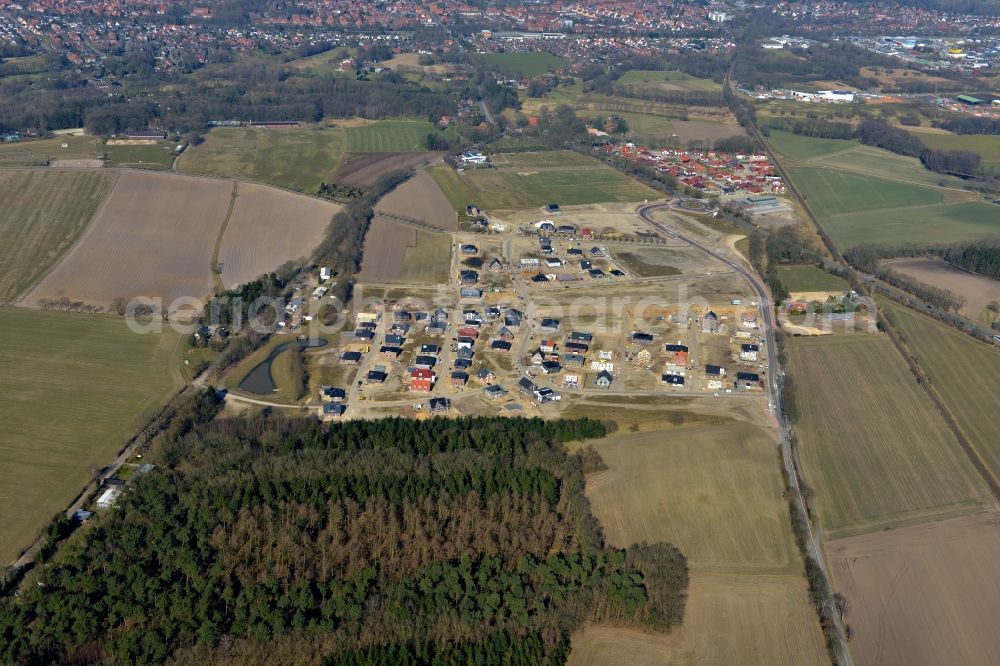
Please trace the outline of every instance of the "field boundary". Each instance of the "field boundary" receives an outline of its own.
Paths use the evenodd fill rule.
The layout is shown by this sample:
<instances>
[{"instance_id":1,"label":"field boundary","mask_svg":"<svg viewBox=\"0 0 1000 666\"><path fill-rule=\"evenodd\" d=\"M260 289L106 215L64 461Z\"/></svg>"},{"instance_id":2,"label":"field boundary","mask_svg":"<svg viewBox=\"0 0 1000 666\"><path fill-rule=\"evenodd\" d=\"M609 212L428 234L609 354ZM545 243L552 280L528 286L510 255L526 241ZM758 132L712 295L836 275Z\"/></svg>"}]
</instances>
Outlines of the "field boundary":
<instances>
[{"instance_id":1,"label":"field boundary","mask_svg":"<svg viewBox=\"0 0 1000 666\"><path fill-rule=\"evenodd\" d=\"M93 222L103 211L119 183L119 174L115 174L115 180L101 204L96 208L85 229L81 232L73 245L69 246L58 256L52 261L49 267L38 279L9 302L19 306L32 290L44 281L82 242L92 229ZM48 167L27 167L28 170L44 171ZM83 171L102 172L106 169L86 169ZM21 171L20 169L5 166L4 170ZM76 170L64 169L63 171L78 171Z\"/></svg>"},{"instance_id":2,"label":"field boundary","mask_svg":"<svg viewBox=\"0 0 1000 666\"><path fill-rule=\"evenodd\" d=\"M226 290L220 274L217 270L219 254L221 249L222 242L232 216L238 196L238 181L234 181L230 197L230 201L220 229L217 235L213 250L211 259L210 270L217 287L222 291Z\"/></svg>"},{"instance_id":3,"label":"field boundary","mask_svg":"<svg viewBox=\"0 0 1000 666\"><path fill-rule=\"evenodd\" d=\"M920 365L918 360L905 345L895 328L895 324L882 313L880 320L890 340L907 363L916 378L918 383L928 395L946 424L956 438L960 446L996 500L1000 503L1000 484L987 467L980 456L966 436L958 422L941 399L936 390L928 380L928 376Z\"/></svg>"}]
</instances>

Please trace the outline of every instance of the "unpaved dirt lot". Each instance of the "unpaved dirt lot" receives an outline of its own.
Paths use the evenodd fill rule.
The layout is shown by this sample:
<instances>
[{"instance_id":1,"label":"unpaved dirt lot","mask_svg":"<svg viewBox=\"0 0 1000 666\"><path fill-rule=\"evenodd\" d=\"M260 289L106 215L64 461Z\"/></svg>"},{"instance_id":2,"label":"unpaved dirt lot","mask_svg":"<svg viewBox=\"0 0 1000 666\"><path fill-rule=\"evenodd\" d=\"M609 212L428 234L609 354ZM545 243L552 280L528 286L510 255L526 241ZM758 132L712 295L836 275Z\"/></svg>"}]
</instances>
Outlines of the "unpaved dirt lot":
<instances>
[{"instance_id":1,"label":"unpaved dirt lot","mask_svg":"<svg viewBox=\"0 0 1000 666\"><path fill-rule=\"evenodd\" d=\"M228 206L232 185L226 181L124 170L108 198L81 239L60 264L29 293L25 300L28 305L37 305L39 300L65 298L107 308L116 297L146 296L163 299L164 309L177 297L186 296L200 299L212 292L213 282L210 265L213 247Z\"/></svg>"},{"instance_id":2,"label":"unpaved dirt lot","mask_svg":"<svg viewBox=\"0 0 1000 666\"><path fill-rule=\"evenodd\" d=\"M413 218L447 231L458 231L458 218L456 212L434 179L423 170L388 194L377 204L377 211Z\"/></svg>"},{"instance_id":3,"label":"unpaved dirt lot","mask_svg":"<svg viewBox=\"0 0 1000 666\"><path fill-rule=\"evenodd\" d=\"M359 277L362 281L373 282L394 282L399 280L402 274L404 261L407 249L416 245L417 233L415 227L376 216L367 233L363 253L362 267Z\"/></svg>"},{"instance_id":4,"label":"unpaved dirt lot","mask_svg":"<svg viewBox=\"0 0 1000 666\"><path fill-rule=\"evenodd\" d=\"M940 259L923 257L888 260L885 264L892 269L919 281L954 293L967 299L966 304L960 309L960 313L968 318L978 320L991 301L1000 300L1000 281L964 271Z\"/></svg>"},{"instance_id":5,"label":"unpaved dirt lot","mask_svg":"<svg viewBox=\"0 0 1000 666\"><path fill-rule=\"evenodd\" d=\"M412 168L429 163L440 157L439 153L379 153L351 154L346 156L332 177L332 182L337 184L363 188L372 187L379 178L388 172Z\"/></svg>"},{"instance_id":6,"label":"unpaved dirt lot","mask_svg":"<svg viewBox=\"0 0 1000 666\"><path fill-rule=\"evenodd\" d=\"M991 512L829 542L827 549L834 576L833 587L847 597L850 605L846 618L855 631L850 648L859 664L905 664L909 666L949 664L995 664L1000 653L1000 633L996 629L996 618L1000 613L1000 584L996 556L1000 549L1000 514Z\"/></svg>"},{"instance_id":7,"label":"unpaved dirt lot","mask_svg":"<svg viewBox=\"0 0 1000 666\"><path fill-rule=\"evenodd\" d=\"M287 261L309 256L323 238L324 232L331 219L342 207L336 204L262 185L239 183L236 202L220 247L219 261L222 265L221 279L227 288L256 279L260 275L273 270Z\"/></svg>"},{"instance_id":8,"label":"unpaved dirt lot","mask_svg":"<svg viewBox=\"0 0 1000 666\"><path fill-rule=\"evenodd\" d=\"M713 142L720 139L745 135L745 131L737 124L729 124L692 120L686 121L670 120L682 144L686 144L691 141L698 141Z\"/></svg>"}]
</instances>

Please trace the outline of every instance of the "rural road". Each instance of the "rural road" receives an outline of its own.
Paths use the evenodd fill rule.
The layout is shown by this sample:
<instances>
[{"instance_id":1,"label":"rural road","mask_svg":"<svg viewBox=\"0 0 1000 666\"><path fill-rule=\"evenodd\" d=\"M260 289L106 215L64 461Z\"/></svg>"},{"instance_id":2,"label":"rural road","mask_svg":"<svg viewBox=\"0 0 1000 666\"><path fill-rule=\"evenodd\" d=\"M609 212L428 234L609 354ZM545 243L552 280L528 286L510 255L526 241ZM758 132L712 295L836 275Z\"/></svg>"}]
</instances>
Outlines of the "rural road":
<instances>
[{"instance_id":1,"label":"rural road","mask_svg":"<svg viewBox=\"0 0 1000 666\"><path fill-rule=\"evenodd\" d=\"M671 209L670 204L650 204L639 209L636 214L646 223L671 237L685 242L692 247L699 249L739 274L750 284L757 296L768 355L767 391L778 425L782 459L789 485L794 490L794 500L802 516L808 516L799 481L798 465L788 437L786 418L782 408L780 374L777 346L774 334L774 314L767 289L754 273L739 263L721 255L702 244L680 233L653 219L652 214L658 210ZM829 606L826 610L833 621L841 643L836 655L836 662L845 666L852 666L853 662L848 647L847 637L839 611ZM810 521L805 519L806 543L810 555L815 561L829 584L829 574L819 542L819 538Z\"/></svg>"}]
</instances>

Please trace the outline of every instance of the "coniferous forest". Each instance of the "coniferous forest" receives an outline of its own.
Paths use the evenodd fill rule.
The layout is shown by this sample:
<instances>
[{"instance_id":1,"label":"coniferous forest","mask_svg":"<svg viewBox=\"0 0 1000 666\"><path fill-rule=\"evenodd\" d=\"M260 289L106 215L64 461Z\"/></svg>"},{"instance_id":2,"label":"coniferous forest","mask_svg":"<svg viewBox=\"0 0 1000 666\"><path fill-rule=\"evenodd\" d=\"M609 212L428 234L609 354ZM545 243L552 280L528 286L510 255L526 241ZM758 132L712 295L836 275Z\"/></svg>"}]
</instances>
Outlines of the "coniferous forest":
<instances>
[{"instance_id":1,"label":"coniferous forest","mask_svg":"<svg viewBox=\"0 0 1000 666\"><path fill-rule=\"evenodd\" d=\"M207 391L194 396L145 457L157 463L157 470L135 481L117 506L78 530L35 575L38 581L0 604L0 663L246 663L267 655L268 663L365 664L561 664L567 659L570 633L588 620L668 630L682 620L688 576L685 557L670 544L638 545L622 550L606 546L583 492L583 459L567 451L563 443L607 434L600 421L485 418L359 421L325 426L314 420L261 416L250 419L215 419L216 396Z\"/></svg>"}]
</instances>

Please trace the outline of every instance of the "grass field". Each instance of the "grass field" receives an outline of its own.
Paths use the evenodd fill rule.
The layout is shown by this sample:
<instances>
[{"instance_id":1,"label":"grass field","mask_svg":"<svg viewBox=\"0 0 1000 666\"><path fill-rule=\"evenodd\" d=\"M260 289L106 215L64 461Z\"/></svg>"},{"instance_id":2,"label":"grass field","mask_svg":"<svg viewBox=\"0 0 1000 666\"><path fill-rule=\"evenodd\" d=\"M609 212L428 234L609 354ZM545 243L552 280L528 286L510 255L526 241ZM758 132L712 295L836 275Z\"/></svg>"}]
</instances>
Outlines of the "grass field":
<instances>
[{"instance_id":1,"label":"grass field","mask_svg":"<svg viewBox=\"0 0 1000 666\"><path fill-rule=\"evenodd\" d=\"M0 237L3 241L0 245L0 302L17 298L42 277L74 244L86 228L95 212L108 195L117 177L114 173L86 172L10 172L0 172Z\"/></svg>"},{"instance_id":2,"label":"grass field","mask_svg":"<svg viewBox=\"0 0 1000 666\"><path fill-rule=\"evenodd\" d=\"M0 166L6 167L13 166L32 166L41 165L53 160L78 159L97 159L103 151L100 139L86 136L68 136L51 139L37 140L27 140L17 143L0 143ZM67 144L67 148L62 148L63 143Z\"/></svg>"},{"instance_id":3,"label":"grass field","mask_svg":"<svg viewBox=\"0 0 1000 666\"><path fill-rule=\"evenodd\" d=\"M173 160L173 150L176 144L167 142L150 145L105 145L104 149L107 156L107 165L111 167L131 167L167 170L171 168Z\"/></svg>"},{"instance_id":4,"label":"grass field","mask_svg":"<svg viewBox=\"0 0 1000 666\"><path fill-rule=\"evenodd\" d=\"M848 140L813 138L782 131L772 131L769 138L771 145L782 155L793 160L805 161L831 154L858 146L857 142Z\"/></svg>"},{"instance_id":5,"label":"grass field","mask_svg":"<svg viewBox=\"0 0 1000 666\"><path fill-rule=\"evenodd\" d=\"M545 52L524 52L520 53L490 53L481 55L480 58L494 71L500 74L516 77L529 77L536 76L559 69L566 65L567 61L561 57Z\"/></svg>"},{"instance_id":6,"label":"grass field","mask_svg":"<svg viewBox=\"0 0 1000 666\"><path fill-rule=\"evenodd\" d=\"M958 191L944 193L949 201L964 197L972 199L976 197L973 193L961 191L964 185L961 179L933 172L923 167L922 163L916 158L899 155L878 148L867 146L858 146L848 150L840 151L813 159L810 163L819 166L827 166L870 176L903 181L913 184L953 188Z\"/></svg>"},{"instance_id":7,"label":"grass field","mask_svg":"<svg viewBox=\"0 0 1000 666\"><path fill-rule=\"evenodd\" d=\"M321 182L329 180L340 161L347 143L344 131L335 129L285 128L277 129L236 128L215 128L206 135L203 143L189 148L179 160L178 168L186 173L256 180L311 194L317 191Z\"/></svg>"},{"instance_id":8,"label":"grass field","mask_svg":"<svg viewBox=\"0 0 1000 666\"><path fill-rule=\"evenodd\" d=\"M799 576L774 576L698 575L692 576L683 624L668 635L644 632L622 627L588 626L573 635L569 666L604 666L610 664L626 664L630 666L705 666L727 664L782 666L829 665L816 615L808 601L804 580Z\"/></svg>"},{"instance_id":9,"label":"grass field","mask_svg":"<svg viewBox=\"0 0 1000 666\"><path fill-rule=\"evenodd\" d=\"M639 201L660 197L656 191L595 160L588 160L585 166L537 166L528 162L528 155L546 155L545 159L578 159L573 153L519 154L517 163L510 168L472 170L460 173L446 166L436 167L429 171L455 209L461 212L471 202L486 210L535 208L554 201L563 206L604 202Z\"/></svg>"},{"instance_id":10,"label":"grass field","mask_svg":"<svg viewBox=\"0 0 1000 666\"><path fill-rule=\"evenodd\" d=\"M817 338L790 339L788 371L794 381L794 393L799 419L797 429L805 480L815 489L821 526L831 539L939 517L975 511L992 505L987 490L958 444L887 338L860 334Z\"/></svg>"},{"instance_id":11,"label":"grass field","mask_svg":"<svg viewBox=\"0 0 1000 666\"><path fill-rule=\"evenodd\" d=\"M664 432L622 433L592 443L610 469L587 479L587 495L611 545L622 547L639 542L670 541L684 551L694 572L724 572L745 571L792 574L800 566L788 522L775 438L747 424L735 423L717 426L693 426Z\"/></svg>"},{"instance_id":12,"label":"grass field","mask_svg":"<svg viewBox=\"0 0 1000 666\"><path fill-rule=\"evenodd\" d=\"M815 214L821 218L842 214L886 208L896 208L940 203L942 199L940 192L929 188L888 180L813 167L793 167L788 169L790 176Z\"/></svg>"},{"instance_id":13,"label":"grass field","mask_svg":"<svg viewBox=\"0 0 1000 666\"><path fill-rule=\"evenodd\" d=\"M820 221L842 251L860 243L898 245L906 243L923 244L944 244L965 241L1000 238L1000 206L984 202L958 203L890 210L885 209L835 216Z\"/></svg>"},{"instance_id":14,"label":"grass field","mask_svg":"<svg viewBox=\"0 0 1000 666\"><path fill-rule=\"evenodd\" d=\"M616 115L624 118L628 126L628 139L641 145L652 148L666 147L680 144L680 140L676 135L671 121L664 117L651 114L624 112L605 112L586 110L579 110L576 114L583 118L606 118L611 115Z\"/></svg>"},{"instance_id":15,"label":"grass field","mask_svg":"<svg viewBox=\"0 0 1000 666\"><path fill-rule=\"evenodd\" d=\"M838 277L830 274L812 265L803 265L801 266L779 266L778 271L781 281L790 292L847 291L849 287L845 281Z\"/></svg>"},{"instance_id":16,"label":"grass field","mask_svg":"<svg viewBox=\"0 0 1000 666\"><path fill-rule=\"evenodd\" d=\"M372 124L347 128L348 150L353 153L404 152L418 152L426 150L427 135L436 132L436 128L431 122L416 120L384 120Z\"/></svg>"},{"instance_id":17,"label":"grass field","mask_svg":"<svg viewBox=\"0 0 1000 666\"><path fill-rule=\"evenodd\" d=\"M970 150L980 154L985 164L996 167L1000 167L1000 135L959 135L947 133L927 132L913 132L929 148L941 150Z\"/></svg>"},{"instance_id":18,"label":"grass field","mask_svg":"<svg viewBox=\"0 0 1000 666\"><path fill-rule=\"evenodd\" d=\"M617 83L625 87L634 88L642 90L661 91L677 90L682 91L722 91L722 85L709 79L696 78L678 71L633 70L626 73L618 79Z\"/></svg>"},{"instance_id":19,"label":"grass field","mask_svg":"<svg viewBox=\"0 0 1000 666\"><path fill-rule=\"evenodd\" d=\"M406 249L402 265L401 282L412 284L439 284L447 281L450 265L452 238L449 234L433 233L416 230L416 244Z\"/></svg>"},{"instance_id":20,"label":"grass field","mask_svg":"<svg viewBox=\"0 0 1000 666\"><path fill-rule=\"evenodd\" d=\"M880 306L887 310L904 338L907 348L918 358L918 362L930 378L931 385L959 423L961 428L995 477L1000 478L1000 419L996 418L996 396L1000 394L1000 350L975 340L937 321L891 302L880 300Z\"/></svg>"},{"instance_id":21,"label":"grass field","mask_svg":"<svg viewBox=\"0 0 1000 666\"><path fill-rule=\"evenodd\" d=\"M78 314L0 309L0 363L4 368L0 381L4 399L0 404L0 478L0 565L8 565L60 509L64 509L88 482L91 466L99 468L111 462L139 416L156 405L175 386L169 367L181 337L173 333L139 335L132 333L121 319Z\"/></svg>"}]
</instances>

